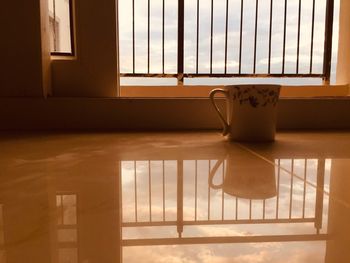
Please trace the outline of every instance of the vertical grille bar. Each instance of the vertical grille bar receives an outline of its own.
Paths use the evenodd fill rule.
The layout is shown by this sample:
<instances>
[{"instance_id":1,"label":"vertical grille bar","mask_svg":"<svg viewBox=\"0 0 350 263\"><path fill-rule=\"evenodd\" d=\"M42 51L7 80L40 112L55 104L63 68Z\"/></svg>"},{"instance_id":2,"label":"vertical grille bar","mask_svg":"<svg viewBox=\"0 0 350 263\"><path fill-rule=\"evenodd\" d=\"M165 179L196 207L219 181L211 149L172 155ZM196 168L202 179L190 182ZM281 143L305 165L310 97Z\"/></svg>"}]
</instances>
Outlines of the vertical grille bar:
<instances>
[{"instance_id":1,"label":"vertical grille bar","mask_svg":"<svg viewBox=\"0 0 350 263\"><path fill-rule=\"evenodd\" d=\"M119 195L119 200L118 204L120 209L119 218L120 222L123 222L124 215L124 211L123 204L124 204L123 199L123 179L122 166L123 162L121 161L119 161L119 176L118 185ZM0 207L1 209L1 205ZM118 13L119 15L119 12Z\"/></svg>"},{"instance_id":2,"label":"vertical grille bar","mask_svg":"<svg viewBox=\"0 0 350 263\"><path fill-rule=\"evenodd\" d=\"M259 1L260 0L256 0L256 4L255 21L255 28L254 45L254 61L253 72L255 75L256 71L256 67L257 51L257 37L258 17Z\"/></svg>"},{"instance_id":3,"label":"vertical grille bar","mask_svg":"<svg viewBox=\"0 0 350 263\"><path fill-rule=\"evenodd\" d=\"M240 36L239 53L239 74L241 74L242 70L242 41L243 37L242 33L243 29L243 16L244 4L244 0L241 0L241 8L240 25Z\"/></svg>"},{"instance_id":4,"label":"vertical grille bar","mask_svg":"<svg viewBox=\"0 0 350 263\"><path fill-rule=\"evenodd\" d=\"M253 219L252 218L252 199L250 199L249 202L249 220Z\"/></svg>"},{"instance_id":5,"label":"vertical grille bar","mask_svg":"<svg viewBox=\"0 0 350 263\"><path fill-rule=\"evenodd\" d=\"M149 219L151 223L152 221L152 182L151 175L152 177L151 170L151 163L152 162L148 161L148 168L149 184Z\"/></svg>"},{"instance_id":6,"label":"vertical grille bar","mask_svg":"<svg viewBox=\"0 0 350 263\"><path fill-rule=\"evenodd\" d=\"M312 74L313 70L313 58L314 42L314 36L315 20L315 0L313 0L312 14L311 37L311 41L310 58L310 68L309 73Z\"/></svg>"},{"instance_id":7,"label":"vertical grille bar","mask_svg":"<svg viewBox=\"0 0 350 263\"><path fill-rule=\"evenodd\" d=\"M266 199L264 199L263 202L263 219L267 218L266 217Z\"/></svg>"},{"instance_id":8,"label":"vertical grille bar","mask_svg":"<svg viewBox=\"0 0 350 263\"><path fill-rule=\"evenodd\" d=\"M163 221L165 221L165 163L163 159L162 164L162 187L163 187L162 191L163 199L162 203L163 207Z\"/></svg>"},{"instance_id":9,"label":"vertical grille bar","mask_svg":"<svg viewBox=\"0 0 350 263\"><path fill-rule=\"evenodd\" d=\"M184 0L178 0L178 52L177 50L178 68L177 72L178 78L178 85L183 85L184 62Z\"/></svg>"},{"instance_id":10,"label":"vertical grille bar","mask_svg":"<svg viewBox=\"0 0 350 263\"><path fill-rule=\"evenodd\" d=\"M277 191L276 204L276 219L280 218L279 217L279 202L280 186L280 173L281 169L280 164L280 159L278 159L278 164L277 185L277 189L276 193Z\"/></svg>"},{"instance_id":11,"label":"vertical grille bar","mask_svg":"<svg viewBox=\"0 0 350 263\"><path fill-rule=\"evenodd\" d=\"M165 74L165 0L163 0L162 3L162 73Z\"/></svg>"},{"instance_id":12,"label":"vertical grille bar","mask_svg":"<svg viewBox=\"0 0 350 263\"><path fill-rule=\"evenodd\" d=\"M224 189L222 189L222 220L224 220L225 214L224 215L225 209L225 196ZM225 162L223 162L222 167L222 179L223 181L221 182L224 182L225 174Z\"/></svg>"},{"instance_id":13,"label":"vertical grille bar","mask_svg":"<svg viewBox=\"0 0 350 263\"><path fill-rule=\"evenodd\" d=\"M301 0L299 0L298 15L298 27L297 31L298 29L297 46L297 58L296 69L296 73L299 74L299 70L300 56L300 41L301 29L300 31L301 27Z\"/></svg>"},{"instance_id":14,"label":"vertical grille bar","mask_svg":"<svg viewBox=\"0 0 350 263\"><path fill-rule=\"evenodd\" d=\"M271 72L271 62L272 46L272 30L273 14L273 0L271 0L270 5L270 18L269 35L269 51L268 68L268 74L272 73Z\"/></svg>"},{"instance_id":15,"label":"vertical grille bar","mask_svg":"<svg viewBox=\"0 0 350 263\"><path fill-rule=\"evenodd\" d=\"M150 72L150 0L148 0L148 9L147 13L148 19L147 25L148 27L147 31L148 29L148 38L147 51L148 55L147 56L148 60L147 69L148 75Z\"/></svg>"},{"instance_id":16,"label":"vertical grille bar","mask_svg":"<svg viewBox=\"0 0 350 263\"><path fill-rule=\"evenodd\" d=\"M235 202L235 208L236 206L235 214L235 218L237 221L238 217L238 197L236 197Z\"/></svg>"},{"instance_id":17,"label":"vertical grille bar","mask_svg":"<svg viewBox=\"0 0 350 263\"><path fill-rule=\"evenodd\" d=\"M287 20L287 0L285 0L284 18L284 29L283 46L283 53L282 70L282 74L286 73L285 72L285 63L286 47L286 42Z\"/></svg>"},{"instance_id":18,"label":"vertical grille bar","mask_svg":"<svg viewBox=\"0 0 350 263\"><path fill-rule=\"evenodd\" d=\"M184 212L183 214L184 206L184 173L183 160L178 160L177 171L177 227L178 237L181 238L182 236L184 226L183 224L183 220Z\"/></svg>"},{"instance_id":19,"label":"vertical grille bar","mask_svg":"<svg viewBox=\"0 0 350 263\"><path fill-rule=\"evenodd\" d=\"M197 221L197 208L198 190L197 191L198 187L198 174L197 163L197 159L195 162L195 221Z\"/></svg>"},{"instance_id":20,"label":"vertical grille bar","mask_svg":"<svg viewBox=\"0 0 350 263\"><path fill-rule=\"evenodd\" d=\"M199 0L197 0L197 23L196 27L197 25L196 40L196 74L200 73L199 72Z\"/></svg>"},{"instance_id":21,"label":"vertical grille bar","mask_svg":"<svg viewBox=\"0 0 350 263\"><path fill-rule=\"evenodd\" d=\"M227 0L226 3L226 16L225 33L225 59L224 72L226 75L227 71L227 61L228 51L227 53L228 45L228 16L229 4L229 0Z\"/></svg>"},{"instance_id":22,"label":"vertical grille bar","mask_svg":"<svg viewBox=\"0 0 350 263\"><path fill-rule=\"evenodd\" d=\"M321 229L322 229L323 219L323 215L324 195L325 173L325 159L320 159L318 160L317 171L317 183L316 194L315 215L315 227L317 231L317 234L319 234Z\"/></svg>"},{"instance_id":23,"label":"vertical grille bar","mask_svg":"<svg viewBox=\"0 0 350 263\"><path fill-rule=\"evenodd\" d=\"M208 183L208 220L210 220L210 216L211 204L211 195L210 186ZM211 166L210 159L208 162L209 166L208 175L208 180L210 176Z\"/></svg>"},{"instance_id":24,"label":"vertical grille bar","mask_svg":"<svg viewBox=\"0 0 350 263\"><path fill-rule=\"evenodd\" d=\"M132 0L132 38L133 46L132 44L133 52L133 58L132 56L133 62L133 74L135 74L135 0Z\"/></svg>"},{"instance_id":25,"label":"vertical grille bar","mask_svg":"<svg viewBox=\"0 0 350 263\"><path fill-rule=\"evenodd\" d=\"M213 70L213 12L214 7L213 2L215 0L211 0L211 28L210 45L210 74L212 74Z\"/></svg>"},{"instance_id":26,"label":"vertical grille bar","mask_svg":"<svg viewBox=\"0 0 350 263\"><path fill-rule=\"evenodd\" d=\"M331 69L332 49L333 31L334 7L334 0L327 0L326 12L325 29L325 36L324 53L323 72L324 78L324 82L328 84L329 84L330 81Z\"/></svg>"},{"instance_id":27,"label":"vertical grille bar","mask_svg":"<svg viewBox=\"0 0 350 263\"><path fill-rule=\"evenodd\" d=\"M290 200L289 215L290 220L292 216L293 197L293 193L294 177L294 159L292 159L291 170L291 177L290 194Z\"/></svg>"},{"instance_id":28,"label":"vertical grille bar","mask_svg":"<svg viewBox=\"0 0 350 263\"><path fill-rule=\"evenodd\" d=\"M305 213L306 197L306 189L307 173L307 159L305 159L304 164L304 180L303 195L303 206L302 217L305 218Z\"/></svg>"},{"instance_id":29,"label":"vertical grille bar","mask_svg":"<svg viewBox=\"0 0 350 263\"><path fill-rule=\"evenodd\" d=\"M53 0L53 21L54 19L53 26L53 34L54 40L53 42L54 46L54 50L55 52L58 51L57 48L57 39L56 41L57 36L56 33L57 35L56 28L56 0Z\"/></svg>"},{"instance_id":30,"label":"vertical grille bar","mask_svg":"<svg viewBox=\"0 0 350 263\"><path fill-rule=\"evenodd\" d=\"M136 165L136 161L134 161L134 182L135 194L134 199L135 197L135 222L138 222L138 213L137 215L138 210L137 197L137 180Z\"/></svg>"}]
</instances>

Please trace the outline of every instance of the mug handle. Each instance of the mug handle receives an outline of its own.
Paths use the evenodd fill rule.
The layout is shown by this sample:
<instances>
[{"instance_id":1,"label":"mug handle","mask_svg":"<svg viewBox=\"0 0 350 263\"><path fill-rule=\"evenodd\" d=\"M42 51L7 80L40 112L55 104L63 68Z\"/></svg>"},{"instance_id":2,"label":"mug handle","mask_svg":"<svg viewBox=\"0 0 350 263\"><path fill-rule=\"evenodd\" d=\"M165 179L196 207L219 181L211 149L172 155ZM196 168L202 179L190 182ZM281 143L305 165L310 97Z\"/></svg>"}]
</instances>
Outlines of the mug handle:
<instances>
[{"instance_id":1,"label":"mug handle","mask_svg":"<svg viewBox=\"0 0 350 263\"><path fill-rule=\"evenodd\" d=\"M210 98L213 105L215 109L218 114L223 125L223 134L224 136L228 134L229 130L229 125L228 123L223 116L223 115L220 110L218 106L216 105L215 101L215 97L216 93L220 93L224 94L227 99L229 94L227 90L221 89L215 89L210 92Z\"/></svg>"},{"instance_id":2,"label":"mug handle","mask_svg":"<svg viewBox=\"0 0 350 263\"><path fill-rule=\"evenodd\" d=\"M209 171L209 176L208 181L210 182L208 182L210 187L214 189L214 190L221 189L223 185L223 181L220 185L214 185L213 180L216 173L221 164L225 161L223 160L218 160L217 162L211 171Z\"/></svg>"}]
</instances>

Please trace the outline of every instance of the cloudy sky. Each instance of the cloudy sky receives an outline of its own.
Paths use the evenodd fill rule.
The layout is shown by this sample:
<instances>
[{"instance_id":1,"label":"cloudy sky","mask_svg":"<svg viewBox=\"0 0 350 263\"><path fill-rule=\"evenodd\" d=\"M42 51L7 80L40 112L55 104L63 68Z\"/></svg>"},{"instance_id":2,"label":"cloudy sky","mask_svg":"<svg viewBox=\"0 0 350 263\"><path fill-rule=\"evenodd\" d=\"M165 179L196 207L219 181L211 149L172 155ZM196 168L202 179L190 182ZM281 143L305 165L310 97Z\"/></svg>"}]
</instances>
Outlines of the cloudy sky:
<instances>
[{"instance_id":1,"label":"cloudy sky","mask_svg":"<svg viewBox=\"0 0 350 263\"><path fill-rule=\"evenodd\" d=\"M119 14L120 28L120 53L121 73L132 73L132 0L119 0L120 10ZM177 1L165 0L165 73L176 73L177 67ZM135 63L136 73L147 73L147 0L135 0L135 50L136 56ZM253 67L256 0L244 0L243 18L242 64L242 73L253 73ZM185 47L184 51L185 67L185 73L196 73L197 0L185 0ZM214 0L213 45L213 73L224 73L225 35L225 20L226 0ZM162 73L162 0L150 0L151 5L150 20L151 36L150 73ZM229 0L228 27L228 58L227 69L228 73L238 73L239 57L239 37L241 0ZM259 0L257 38L257 64L256 73L267 74L268 62L268 40L269 34L270 0ZM209 73L210 63L210 30L211 0L200 0L199 28L199 73ZM287 0L287 9L286 58L285 73L296 73L298 14L299 0ZM284 8L284 1L274 1L273 2L273 17L271 67L271 73L281 73L282 69ZM301 0L300 60L299 69L301 73L309 73L310 63L311 41L312 0ZM316 0L313 63L313 73L322 73L325 10L326 0ZM337 54L338 24L339 0L336 0L334 35L334 46L333 53ZM232 83L233 80L213 80L192 80L193 85L204 81L208 83ZM124 80L124 84L135 84L140 80ZM176 84L174 80L162 80L161 83ZM307 80L311 83L319 83L319 80ZM336 62L336 56L334 56L333 66Z\"/></svg>"}]
</instances>

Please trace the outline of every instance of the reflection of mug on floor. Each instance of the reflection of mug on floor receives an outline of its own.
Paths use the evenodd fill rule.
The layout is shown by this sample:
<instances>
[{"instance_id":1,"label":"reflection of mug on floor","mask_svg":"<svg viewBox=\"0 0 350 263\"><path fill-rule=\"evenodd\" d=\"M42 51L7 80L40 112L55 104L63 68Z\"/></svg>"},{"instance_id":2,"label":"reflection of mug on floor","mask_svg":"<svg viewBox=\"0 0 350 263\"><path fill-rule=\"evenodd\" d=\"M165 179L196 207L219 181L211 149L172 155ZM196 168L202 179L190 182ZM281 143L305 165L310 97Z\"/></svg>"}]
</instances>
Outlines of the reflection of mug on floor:
<instances>
[{"instance_id":1,"label":"reflection of mug on floor","mask_svg":"<svg viewBox=\"0 0 350 263\"><path fill-rule=\"evenodd\" d=\"M257 200L262 200L272 198L276 196L275 167L271 164L268 163L263 160L255 159L257 160L235 157L233 158L227 158L225 164L224 179L221 185L215 185L213 181L219 167L224 164L224 160L218 161L210 172L209 179L209 184L212 189L222 189L227 194L241 198Z\"/></svg>"},{"instance_id":2,"label":"reflection of mug on floor","mask_svg":"<svg viewBox=\"0 0 350 263\"><path fill-rule=\"evenodd\" d=\"M223 135L228 135L229 140L240 141L274 141L275 136L277 104L279 97L280 89L280 85L236 85L232 86L227 86L222 89L214 89L210 94L210 98L217 112L224 127ZM216 104L214 98L216 93L222 93L227 98L227 110L226 119Z\"/></svg>"}]
</instances>

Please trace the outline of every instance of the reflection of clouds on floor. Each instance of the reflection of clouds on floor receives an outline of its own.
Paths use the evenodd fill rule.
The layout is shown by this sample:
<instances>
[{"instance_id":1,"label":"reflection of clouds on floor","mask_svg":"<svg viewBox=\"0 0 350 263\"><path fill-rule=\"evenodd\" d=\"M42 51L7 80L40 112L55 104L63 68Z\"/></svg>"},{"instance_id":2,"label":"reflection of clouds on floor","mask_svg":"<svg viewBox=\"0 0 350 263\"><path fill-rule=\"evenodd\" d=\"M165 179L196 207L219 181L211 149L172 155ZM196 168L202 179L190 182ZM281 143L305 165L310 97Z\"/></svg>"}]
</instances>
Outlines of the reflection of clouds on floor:
<instances>
[{"instance_id":1,"label":"reflection of clouds on floor","mask_svg":"<svg viewBox=\"0 0 350 263\"><path fill-rule=\"evenodd\" d=\"M281 159L275 163L280 165L281 169L276 168L275 173L276 182L279 191L278 196L264 200L250 200L236 197L223 193L223 189L214 189L209 186L209 173L218 161L214 160L184 160L182 167L183 171L182 178L182 194L180 200L178 194L178 161L122 161L121 165L122 169L123 222L130 222L171 221L177 221L177 203L182 202L183 221L225 220L274 219L299 219L306 218L311 219L315 217L316 201L316 191L318 162L316 159L302 160ZM220 166L213 180L215 185L219 185L223 182L225 160ZM331 160L325 160L325 189L329 187ZM328 205L328 196L324 195L323 216L324 214L323 230L326 229ZM314 229L311 223L305 228L303 224L299 224L301 229ZM306 172L306 182L303 180ZM292 171L296 176L292 177Z\"/></svg>"},{"instance_id":2,"label":"reflection of clouds on floor","mask_svg":"<svg viewBox=\"0 0 350 263\"><path fill-rule=\"evenodd\" d=\"M183 220L194 223L193 225L183 225L182 238L203 238L238 237L282 235L312 235L316 233L314 221L306 223L278 223L222 224L220 220L242 220L285 219L303 219L303 204L305 198L305 218L315 218L316 194L317 174L318 160L280 160L280 164L283 169L275 169L276 184L279 188L278 196L264 200L250 200L239 198L223 193L222 189L214 189L209 186L209 172L218 160L186 160L180 165L179 161L171 161L167 174L163 177L163 166L167 161L152 161L122 162L123 212L123 222L135 223L134 227L123 227L123 239L128 240L132 239L177 238L182 227L182 219L178 221L178 211L177 202L182 202L183 214ZM282 262L293 263L324 262L325 252L325 241L312 241L314 242L251 243L196 245L185 245L130 247L123 247L123 256L124 262L139 262L141 257L143 262L170 262L251 263L266 262L277 263ZM167 222L172 221L172 226L158 226L138 227L135 218L135 197L135 167L137 176L137 204L138 222L146 223L157 221L161 224L163 220ZM327 233L328 195L324 195L323 216L323 228L320 233ZM325 189L329 188L329 182L331 163L327 159L324 166L325 172ZM220 186L225 175L223 163L215 176L214 183ZM179 191L178 171L179 167L183 169L182 178L183 191ZM307 185L303 180L305 171L307 175ZM203 222L217 220L215 223L204 224ZM296 176L292 178L292 170ZM278 218L276 209L278 204ZM178 195L182 193L180 200ZM150 221L150 212L152 217Z\"/></svg>"}]
</instances>

